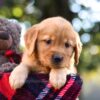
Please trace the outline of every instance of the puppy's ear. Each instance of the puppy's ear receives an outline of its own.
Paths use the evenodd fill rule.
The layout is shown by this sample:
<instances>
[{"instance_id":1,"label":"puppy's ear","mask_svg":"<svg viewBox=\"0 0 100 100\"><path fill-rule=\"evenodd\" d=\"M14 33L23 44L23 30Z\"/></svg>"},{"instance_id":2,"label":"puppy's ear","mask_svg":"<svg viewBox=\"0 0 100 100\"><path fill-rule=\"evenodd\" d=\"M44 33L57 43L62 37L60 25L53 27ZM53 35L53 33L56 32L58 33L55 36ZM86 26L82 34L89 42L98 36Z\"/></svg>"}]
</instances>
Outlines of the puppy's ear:
<instances>
[{"instance_id":1,"label":"puppy's ear","mask_svg":"<svg viewBox=\"0 0 100 100\"><path fill-rule=\"evenodd\" d=\"M33 26L27 30L27 31L24 37L26 49L28 50L28 54L30 55L34 52L35 48L35 46L38 34L37 25L35 25Z\"/></svg>"},{"instance_id":2,"label":"puppy's ear","mask_svg":"<svg viewBox=\"0 0 100 100\"><path fill-rule=\"evenodd\" d=\"M74 60L75 58L75 64L76 66L79 62L79 58L82 50L82 44L80 40L79 36L77 36L76 40L75 53Z\"/></svg>"}]
</instances>

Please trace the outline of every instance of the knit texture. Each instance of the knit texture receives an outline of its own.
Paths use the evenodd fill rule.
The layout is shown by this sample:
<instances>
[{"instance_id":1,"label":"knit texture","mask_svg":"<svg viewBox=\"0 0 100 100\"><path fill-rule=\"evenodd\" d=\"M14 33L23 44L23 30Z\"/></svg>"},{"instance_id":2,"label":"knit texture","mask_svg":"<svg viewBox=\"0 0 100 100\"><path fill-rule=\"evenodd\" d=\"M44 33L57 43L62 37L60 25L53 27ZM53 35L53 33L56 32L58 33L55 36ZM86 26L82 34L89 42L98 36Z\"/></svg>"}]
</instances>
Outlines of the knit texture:
<instances>
[{"instance_id":1,"label":"knit texture","mask_svg":"<svg viewBox=\"0 0 100 100\"><path fill-rule=\"evenodd\" d=\"M66 79L67 77L67 81L66 83L61 89L55 90L49 82L48 83L49 75L47 74L42 74L30 73L26 81L25 85L21 88L16 90L16 91L12 89L11 88L9 84L9 77L10 73L8 72L6 73L4 73L0 74L0 100L76 100L76 99L79 95L80 91L82 87L82 80L79 75L72 74L68 75L67 75Z\"/></svg>"}]
</instances>

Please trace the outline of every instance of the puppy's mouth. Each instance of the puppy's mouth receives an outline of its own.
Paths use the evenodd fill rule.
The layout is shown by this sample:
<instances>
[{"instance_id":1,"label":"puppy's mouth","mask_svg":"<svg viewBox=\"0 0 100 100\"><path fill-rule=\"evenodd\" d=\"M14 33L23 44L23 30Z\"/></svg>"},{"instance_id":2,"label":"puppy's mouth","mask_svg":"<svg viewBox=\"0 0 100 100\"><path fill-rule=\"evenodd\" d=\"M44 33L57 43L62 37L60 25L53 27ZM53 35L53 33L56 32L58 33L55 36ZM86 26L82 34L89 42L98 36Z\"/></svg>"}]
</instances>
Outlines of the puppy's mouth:
<instances>
[{"instance_id":1,"label":"puppy's mouth","mask_svg":"<svg viewBox=\"0 0 100 100\"><path fill-rule=\"evenodd\" d=\"M62 64L57 65L59 64L53 64L52 62L51 68L58 69L65 67L60 65Z\"/></svg>"}]
</instances>

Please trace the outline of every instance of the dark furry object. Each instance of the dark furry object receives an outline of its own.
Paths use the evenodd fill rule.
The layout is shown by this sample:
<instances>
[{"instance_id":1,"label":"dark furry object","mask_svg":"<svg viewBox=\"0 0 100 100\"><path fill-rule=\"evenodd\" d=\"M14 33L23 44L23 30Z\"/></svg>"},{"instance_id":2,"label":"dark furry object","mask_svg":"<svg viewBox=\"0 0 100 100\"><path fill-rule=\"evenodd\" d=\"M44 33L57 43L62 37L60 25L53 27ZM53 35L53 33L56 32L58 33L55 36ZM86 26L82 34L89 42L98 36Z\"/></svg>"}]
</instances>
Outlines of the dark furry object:
<instances>
[{"instance_id":1,"label":"dark furry object","mask_svg":"<svg viewBox=\"0 0 100 100\"><path fill-rule=\"evenodd\" d=\"M11 35L12 39L13 39L13 43L11 47L8 49L13 50L15 50L13 51L19 52L19 45L20 39L21 29L20 25L16 22L10 21L11 20L1 18L0 21L0 31L2 31L10 35Z\"/></svg>"},{"instance_id":2,"label":"dark furry object","mask_svg":"<svg viewBox=\"0 0 100 100\"><path fill-rule=\"evenodd\" d=\"M21 28L18 22L16 22L13 20L6 19L4 18L0 18L0 71L5 71L13 69L16 65L16 64L20 63L19 62L19 61L17 61L19 59L20 60L20 57L21 56L17 56L21 54L19 47L20 40ZM6 54L7 52L10 53L11 53L10 55L9 53L9 58ZM14 56L11 54L14 52ZM16 58L17 58L15 61L14 59ZM17 63L15 62L18 62L18 63ZM5 67L6 66L8 67Z\"/></svg>"}]
</instances>

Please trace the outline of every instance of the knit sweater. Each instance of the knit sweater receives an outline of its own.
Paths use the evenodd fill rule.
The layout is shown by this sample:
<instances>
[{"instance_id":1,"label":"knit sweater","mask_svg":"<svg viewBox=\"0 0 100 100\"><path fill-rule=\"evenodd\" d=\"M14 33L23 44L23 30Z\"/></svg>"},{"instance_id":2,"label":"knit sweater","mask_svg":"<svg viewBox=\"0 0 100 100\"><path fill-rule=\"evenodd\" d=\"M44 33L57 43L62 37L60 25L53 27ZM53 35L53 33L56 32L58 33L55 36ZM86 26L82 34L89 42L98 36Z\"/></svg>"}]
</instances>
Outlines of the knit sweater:
<instances>
[{"instance_id":1,"label":"knit sweater","mask_svg":"<svg viewBox=\"0 0 100 100\"><path fill-rule=\"evenodd\" d=\"M61 89L55 90L49 82L48 83L49 76L48 74L44 74L30 73L26 81L24 86L22 88L15 90L11 89L10 85L9 84L9 78L10 72L5 72L7 73L1 73L0 76L0 100L76 100L76 99L79 95L80 91L82 87L82 80L79 75L72 74L68 75L67 75L66 79L67 77L67 81L66 83Z\"/></svg>"}]
</instances>

